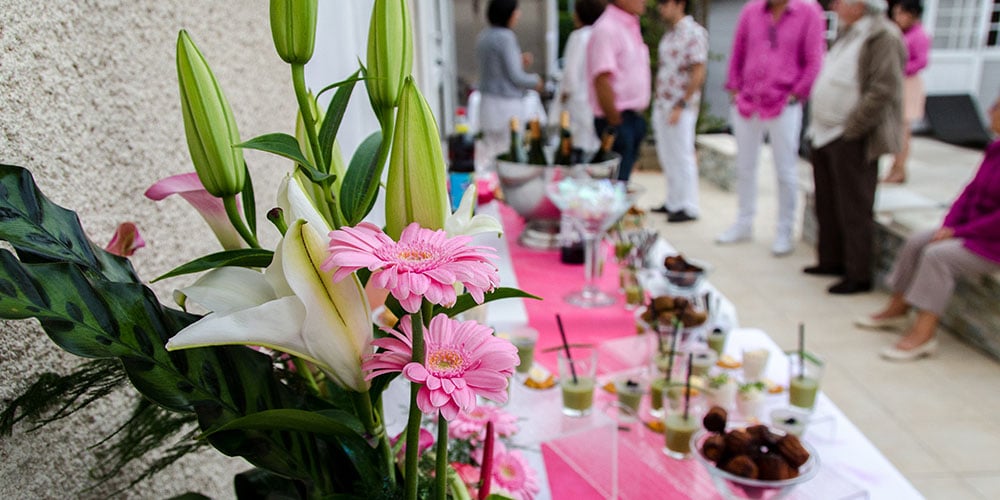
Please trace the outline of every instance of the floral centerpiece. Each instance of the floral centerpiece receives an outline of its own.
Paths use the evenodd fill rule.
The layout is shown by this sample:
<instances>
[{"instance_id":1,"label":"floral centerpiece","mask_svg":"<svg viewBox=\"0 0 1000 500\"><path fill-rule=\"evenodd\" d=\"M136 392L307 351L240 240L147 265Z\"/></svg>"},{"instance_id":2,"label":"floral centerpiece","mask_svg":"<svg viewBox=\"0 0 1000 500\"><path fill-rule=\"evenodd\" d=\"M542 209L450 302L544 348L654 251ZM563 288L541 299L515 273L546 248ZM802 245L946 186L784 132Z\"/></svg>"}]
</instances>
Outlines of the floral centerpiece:
<instances>
[{"instance_id":1,"label":"floral centerpiece","mask_svg":"<svg viewBox=\"0 0 1000 500\"><path fill-rule=\"evenodd\" d=\"M89 240L74 213L47 200L24 168L0 164L0 236L14 251L0 249L0 318L37 320L57 346L91 360L69 376L38 383L0 413L0 432L24 418L43 414L55 402L63 405L50 420L89 403L126 378L143 397L120 440L119 461L153 449L161 438L193 423L198 430L189 446L173 447L151 472L205 443L228 455L243 457L259 469L243 479L253 487L299 497L440 498L490 495L490 474L470 483L466 465L510 472L524 462L492 450L495 418L477 419L480 398L504 402L517 359L515 347L483 325L459 319L464 310L492 300L530 295L500 287L491 249L470 244L473 232L502 232L497 220L473 214L475 190L467 191L457 212L449 214L443 157L436 122L410 75L413 42L405 0L375 0L372 14L366 63L357 73L314 94L305 87L304 66L313 56L317 0L270 0L271 29L276 52L290 66L299 115L294 134L274 133L243 141L221 84L189 33L178 33L176 60L185 130L194 170L162 180L145 193L154 201L177 193L192 204L215 233L223 250L188 261L157 279L199 273L198 281L175 292L173 305L161 304L132 268L126 256L144 243L133 225L126 224L104 250ZM291 165L267 218L282 238L273 250L259 246L256 199L242 150L262 150L288 159ZM335 141L350 95L362 81L382 130L369 136L346 165ZM411 387L407 426L395 441L386 432L383 391L400 376ZM485 432L478 460L450 461L449 436L461 430L464 441ZM420 470L421 422L429 417L437 430L433 470ZM388 291L385 307L401 321L375 328L366 287ZM364 221L380 188L386 167L385 228ZM501 477L522 479L503 490L514 497L531 498L531 471ZM332 90L329 106L321 111L317 98Z\"/></svg>"}]
</instances>

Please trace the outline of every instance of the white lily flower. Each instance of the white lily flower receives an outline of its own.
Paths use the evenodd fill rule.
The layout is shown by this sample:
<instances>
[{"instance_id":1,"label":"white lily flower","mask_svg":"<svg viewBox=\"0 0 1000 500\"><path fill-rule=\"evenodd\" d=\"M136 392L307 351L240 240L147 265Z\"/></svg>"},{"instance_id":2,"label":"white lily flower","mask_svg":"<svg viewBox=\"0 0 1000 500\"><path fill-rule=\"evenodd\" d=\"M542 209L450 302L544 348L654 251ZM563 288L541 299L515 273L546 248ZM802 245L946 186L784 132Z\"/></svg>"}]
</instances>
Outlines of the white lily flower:
<instances>
[{"instance_id":1,"label":"white lily flower","mask_svg":"<svg viewBox=\"0 0 1000 500\"><path fill-rule=\"evenodd\" d=\"M495 232L499 238L503 235L503 229L501 223L495 218L489 215L482 214L474 215L475 202L477 194L477 186L473 183L464 192L459 206L455 212L446 218L444 226L447 235L451 237L462 235L470 236L481 233Z\"/></svg>"},{"instance_id":2,"label":"white lily flower","mask_svg":"<svg viewBox=\"0 0 1000 500\"><path fill-rule=\"evenodd\" d=\"M366 391L369 386L361 371L361 359L372 333L368 301L360 282L354 275L334 284L331 273L321 272L320 267L327 254L325 238L301 219L291 226L276 250L272 263L263 273L241 268L220 268L212 271L183 291L188 298L214 311L181 331L169 340L166 347L170 350L217 345L255 345L288 353L314 363L342 387L360 392Z\"/></svg>"},{"instance_id":3,"label":"white lily flower","mask_svg":"<svg viewBox=\"0 0 1000 500\"><path fill-rule=\"evenodd\" d=\"M299 175L288 174L282 181L279 187L277 201L278 206L282 209L286 223L290 226L297 220L301 219L306 221L318 234L327 235L332 229L331 224L316 206L316 202L310 194Z\"/></svg>"}]
</instances>

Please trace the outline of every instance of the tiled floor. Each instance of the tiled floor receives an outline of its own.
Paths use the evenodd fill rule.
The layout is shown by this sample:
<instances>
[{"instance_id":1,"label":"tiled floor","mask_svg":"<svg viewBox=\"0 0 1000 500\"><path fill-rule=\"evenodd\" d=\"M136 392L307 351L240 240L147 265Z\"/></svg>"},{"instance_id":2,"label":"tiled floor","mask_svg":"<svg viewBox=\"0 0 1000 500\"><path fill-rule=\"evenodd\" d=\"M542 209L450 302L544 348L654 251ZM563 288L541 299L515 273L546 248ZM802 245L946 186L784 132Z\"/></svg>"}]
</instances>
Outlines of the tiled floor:
<instances>
[{"instance_id":1,"label":"tiled floor","mask_svg":"<svg viewBox=\"0 0 1000 500\"><path fill-rule=\"evenodd\" d=\"M852 327L852 318L876 310L888 297L883 291L844 297L828 295L824 290L833 280L804 275L800 269L815 262L813 247L799 241L793 254L782 258L772 257L769 249L774 230L775 194L771 164L760 164L760 197L754 242L728 246L717 246L712 240L734 220L736 207L736 195L704 182L700 186L702 214L698 221L681 224L666 224L664 215L649 214L660 233L684 254L712 263L711 281L736 304L741 326L764 328L781 346L794 346L799 321L805 324L808 344L830 362L824 381L825 392L889 459L928 499L1000 499L1000 364L943 330L938 333L943 345L936 356L913 363L894 364L879 359L877 349L893 341L894 334L863 331ZM979 152L953 147L925 139L916 139L906 189L948 204L968 179L982 157ZM662 203L666 185L658 172L640 171L632 179L648 188L638 204L648 208Z\"/></svg>"}]
</instances>

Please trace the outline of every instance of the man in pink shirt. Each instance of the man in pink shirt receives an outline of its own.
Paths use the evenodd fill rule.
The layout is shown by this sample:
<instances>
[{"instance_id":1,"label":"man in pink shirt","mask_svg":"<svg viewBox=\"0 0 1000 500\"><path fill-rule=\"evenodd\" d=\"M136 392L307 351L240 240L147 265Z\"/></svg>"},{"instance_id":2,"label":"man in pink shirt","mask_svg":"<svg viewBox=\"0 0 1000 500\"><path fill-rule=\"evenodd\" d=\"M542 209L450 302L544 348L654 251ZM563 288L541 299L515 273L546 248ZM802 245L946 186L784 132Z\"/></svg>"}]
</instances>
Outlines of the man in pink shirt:
<instances>
[{"instance_id":1,"label":"man in pink shirt","mask_svg":"<svg viewBox=\"0 0 1000 500\"><path fill-rule=\"evenodd\" d=\"M767 133L773 154L778 184L778 214L775 238L771 250L777 257L793 251L792 237L797 195L797 159L803 114L801 102L807 99L821 67L826 46L824 38L825 24L821 6L813 0L750 0L742 10L735 33L726 87L733 97L732 127L737 144L737 187L739 206L737 221L715 239L718 243L725 244L750 240L756 207L757 190L756 173L760 145Z\"/></svg>"},{"instance_id":2,"label":"man in pink shirt","mask_svg":"<svg viewBox=\"0 0 1000 500\"><path fill-rule=\"evenodd\" d=\"M587 49L587 75L591 85L589 96L595 117L594 121L597 134L602 137L606 130L615 134L614 150L622 156L618 174L619 179L628 180L647 127L643 114L649 105L651 96L651 73L648 47L644 43L640 30L639 17L645 10L645 0L613 0L594 24Z\"/></svg>"}]
</instances>

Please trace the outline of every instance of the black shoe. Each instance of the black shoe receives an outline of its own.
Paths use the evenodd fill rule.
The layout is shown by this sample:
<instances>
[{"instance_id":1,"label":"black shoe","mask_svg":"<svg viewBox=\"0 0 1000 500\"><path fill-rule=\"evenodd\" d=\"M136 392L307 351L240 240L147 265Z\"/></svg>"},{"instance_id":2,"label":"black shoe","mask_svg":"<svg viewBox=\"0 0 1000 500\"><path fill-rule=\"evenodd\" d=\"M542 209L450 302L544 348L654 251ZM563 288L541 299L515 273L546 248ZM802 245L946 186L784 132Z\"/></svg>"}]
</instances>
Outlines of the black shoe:
<instances>
[{"instance_id":1,"label":"black shoe","mask_svg":"<svg viewBox=\"0 0 1000 500\"><path fill-rule=\"evenodd\" d=\"M671 223L675 223L692 221L697 220L697 217L692 216L688 215L685 211L682 210L677 212L671 213L668 214L667 221Z\"/></svg>"},{"instance_id":2,"label":"black shoe","mask_svg":"<svg viewBox=\"0 0 1000 500\"><path fill-rule=\"evenodd\" d=\"M870 281L854 281L845 279L828 288L829 294L846 295L872 291L872 285Z\"/></svg>"},{"instance_id":3,"label":"black shoe","mask_svg":"<svg viewBox=\"0 0 1000 500\"><path fill-rule=\"evenodd\" d=\"M665 204L650 209L651 212L658 213L667 213L667 214L671 213L667 208Z\"/></svg>"},{"instance_id":4,"label":"black shoe","mask_svg":"<svg viewBox=\"0 0 1000 500\"><path fill-rule=\"evenodd\" d=\"M846 273L842 267L817 265L804 268L803 273L812 275L825 276L842 276Z\"/></svg>"}]
</instances>

